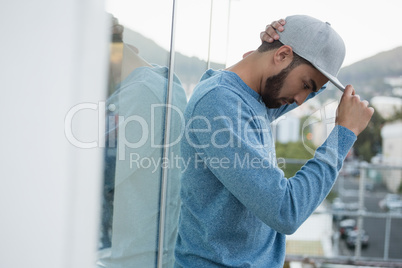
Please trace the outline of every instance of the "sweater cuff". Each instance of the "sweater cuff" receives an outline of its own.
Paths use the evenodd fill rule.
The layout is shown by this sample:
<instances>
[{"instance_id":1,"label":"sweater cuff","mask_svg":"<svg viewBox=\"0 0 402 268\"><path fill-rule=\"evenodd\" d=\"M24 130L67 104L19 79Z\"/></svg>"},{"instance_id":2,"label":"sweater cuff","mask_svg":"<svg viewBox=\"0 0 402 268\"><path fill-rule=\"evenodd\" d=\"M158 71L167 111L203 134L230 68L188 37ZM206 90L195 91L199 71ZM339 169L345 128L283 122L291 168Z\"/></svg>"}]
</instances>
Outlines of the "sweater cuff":
<instances>
[{"instance_id":1,"label":"sweater cuff","mask_svg":"<svg viewBox=\"0 0 402 268\"><path fill-rule=\"evenodd\" d=\"M317 149L315 153L315 158L331 166L336 167L338 171L342 166L344 160L347 154L353 145L357 138L355 134L348 129L342 126L336 125L328 137L324 144Z\"/></svg>"},{"instance_id":2,"label":"sweater cuff","mask_svg":"<svg viewBox=\"0 0 402 268\"><path fill-rule=\"evenodd\" d=\"M338 153L340 158L344 159L349 151L352 147L357 138L357 137L352 131L345 127L336 124L334 128L328 137L327 140L327 145L337 150Z\"/></svg>"}]
</instances>

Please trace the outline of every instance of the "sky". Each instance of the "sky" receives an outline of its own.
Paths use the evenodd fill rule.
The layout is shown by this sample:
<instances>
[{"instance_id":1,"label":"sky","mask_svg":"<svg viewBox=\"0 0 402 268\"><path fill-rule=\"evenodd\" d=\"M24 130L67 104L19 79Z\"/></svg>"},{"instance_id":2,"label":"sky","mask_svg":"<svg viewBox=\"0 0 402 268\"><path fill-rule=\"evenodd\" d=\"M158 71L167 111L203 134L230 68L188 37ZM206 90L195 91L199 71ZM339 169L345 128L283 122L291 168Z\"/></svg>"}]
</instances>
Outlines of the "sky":
<instances>
[{"instance_id":1,"label":"sky","mask_svg":"<svg viewBox=\"0 0 402 268\"><path fill-rule=\"evenodd\" d=\"M381 52L402 46L402 0L384 0L380 1L368 0L336 0L332 1L320 0L290 0L286 1L248 0L176 0L177 7L176 12L175 49L185 55L198 57L202 59L208 59L208 42L211 38L211 48L210 57L212 61L225 62L229 66L241 59L243 53L257 48L260 43L259 33L264 30L266 25L277 19L296 14L306 14L331 23L332 27L341 35L345 43L347 51L343 67ZM170 44L172 1L166 0L106 0L106 10L118 17L122 24L150 38L167 50ZM211 36L209 32L210 27L211 1L213 6Z\"/></svg>"}]
</instances>

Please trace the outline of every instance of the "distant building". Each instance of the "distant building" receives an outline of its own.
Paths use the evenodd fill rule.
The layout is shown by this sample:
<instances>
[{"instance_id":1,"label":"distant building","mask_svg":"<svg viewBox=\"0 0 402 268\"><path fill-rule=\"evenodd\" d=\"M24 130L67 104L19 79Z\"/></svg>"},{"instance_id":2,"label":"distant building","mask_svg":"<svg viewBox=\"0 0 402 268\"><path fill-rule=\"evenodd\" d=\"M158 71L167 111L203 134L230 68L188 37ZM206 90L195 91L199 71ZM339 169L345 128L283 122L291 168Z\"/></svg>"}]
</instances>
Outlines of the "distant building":
<instances>
[{"instance_id":1,"label":"distant building","mask_svg":"<svg viewBox=\"0 0 402 268\"><path fill-rule=\"evenodd\" d=\"M300 118L295 115L291 113L287 113L287 114L277 119L273 125L273 128L275 136L275 141L281 143L296 142L300 140Z\"/></svg>"},{"instance_id":2,"label":"distant building","mask_svg":"<svg viewBox=\"0 0 402 268\"><path fill-rule=\"evenodd\" d=\"M311 141L317 147L321 145L327 138L335 126L336 110L338 106L339 102L335 100L328 100L323 106L309 117L303 124L302 129L310 128L311 134Z\"/></svg>"},{"instance_id":3,"label":"distant building","mask_svg":"<svg viewBox=\"0 0 402 268\"><path fill-rule=\"evenodd\" d=\"M401 96L402 98L402 76L398 76L400 77L388 77L384 78L384 82L387 84L391 85L393 87L392 94L396 96Z\"/></svg>"},{"instance_id":4,"label":"distant building","mask_svg":"<svg viewBox=\"0 0 402 268\"><path fill-rule=\"evenodd\" d=\"M398 76L400 77L388 77L384 78L384 82L392 86L393 87L397 87L402 86L402 76Z\"/></svg>"},{"instance_id":5,"label":"distant building","mask_svg":"<svg viewBox=\"0 0 402 268\"><path fill-rule=\"evenodd\" d=\"M380 96L376 96L371 99L371 104L375 109L384 119L387 119L391 117L395 114L395 112L402 109L402 100L401 98L393 97Z\"/></svg>"},{"instance_id":6,"label":"distant building","mask_svg":"<svg viewBox=\"0 0 402 268\"><path fill-rule=\"evenodd\" d=\"M383 141L383 146L382 144L383 152L383 163L387 165L398 166L402 167L402 120L401 120L385 124L381 130L381 134ZM383 176L385 184L390 191L395 192L399 190L402 180L402 169L388 169Z\"/></svg>"},{"instance_id":7,"label":"distant building","mask_svg":"<svg viewBox=\"0 0 402 268\"><path fill-rule=\"evenodd\" d=\"M336 249L332 246L331 238L333 237L332 220L332 214L323 213L327 210L325 202L319 206L316 211L317 213L310 216L300 227L294 234L287 236L286 247L286 251L287 255L319 256L324 257L333 257ZM295 263L290 267L297 267ZM305 266L297 266L301 268Z\"/></svg>"}]
</instances>

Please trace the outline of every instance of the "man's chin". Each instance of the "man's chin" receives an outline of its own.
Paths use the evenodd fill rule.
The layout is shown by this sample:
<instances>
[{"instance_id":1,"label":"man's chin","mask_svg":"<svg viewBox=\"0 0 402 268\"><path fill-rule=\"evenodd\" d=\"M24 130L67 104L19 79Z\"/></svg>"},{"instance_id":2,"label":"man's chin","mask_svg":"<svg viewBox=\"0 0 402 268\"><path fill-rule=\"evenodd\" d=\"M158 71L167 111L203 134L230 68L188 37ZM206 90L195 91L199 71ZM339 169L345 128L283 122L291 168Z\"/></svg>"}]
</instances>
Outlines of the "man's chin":
<instances>
[{"instance_id":1,"label":"man's chin","mask_svg":"<svg viewBox=\"0 0 402 268\"><path fill-rule=\"evenodd\" d=\"M266 107L272 109L276 109L281 107L283 105L279 102L265 102Z\"/></svg>"}]
</instances>

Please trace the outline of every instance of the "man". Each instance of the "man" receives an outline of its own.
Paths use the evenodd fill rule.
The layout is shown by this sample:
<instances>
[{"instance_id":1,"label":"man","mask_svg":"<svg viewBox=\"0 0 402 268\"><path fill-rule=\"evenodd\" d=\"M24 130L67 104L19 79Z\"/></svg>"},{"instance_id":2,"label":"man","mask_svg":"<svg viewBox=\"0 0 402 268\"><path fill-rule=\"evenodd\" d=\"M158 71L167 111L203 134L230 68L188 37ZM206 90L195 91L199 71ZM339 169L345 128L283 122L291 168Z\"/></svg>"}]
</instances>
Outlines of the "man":
<instances>
[{"instance_id":1,"label":"man","mask_svg":"<svg viewBox=\"0 0 402 268\"><path fill-rule=\"evenodd\" d=\"M355 141L357 136L367 125L374 111L366 101L360 101L352 86L343 87L336 77L344 59L345 48L342 40L329 24L307 16L292 16L287 18L284 32L278 32L279 40L270 44L265 42L255 51L230 68L218 71L208 70L203 76L187 106L185 114L186 124L185 134L181 144L182 157L188 162L188 167L184 170L181 181L181 195L182 203L178 237L175 250L176 262L175 267L283 267L285 255L285 235L294 233L325 198L332 187L346 155ZM338 110L337 124L324 143L294 177L286 179L283 172L277 167L274 142L270 127L272 121L323 90L328 80L344 91Z\"/></svg>"}]
</instances>

